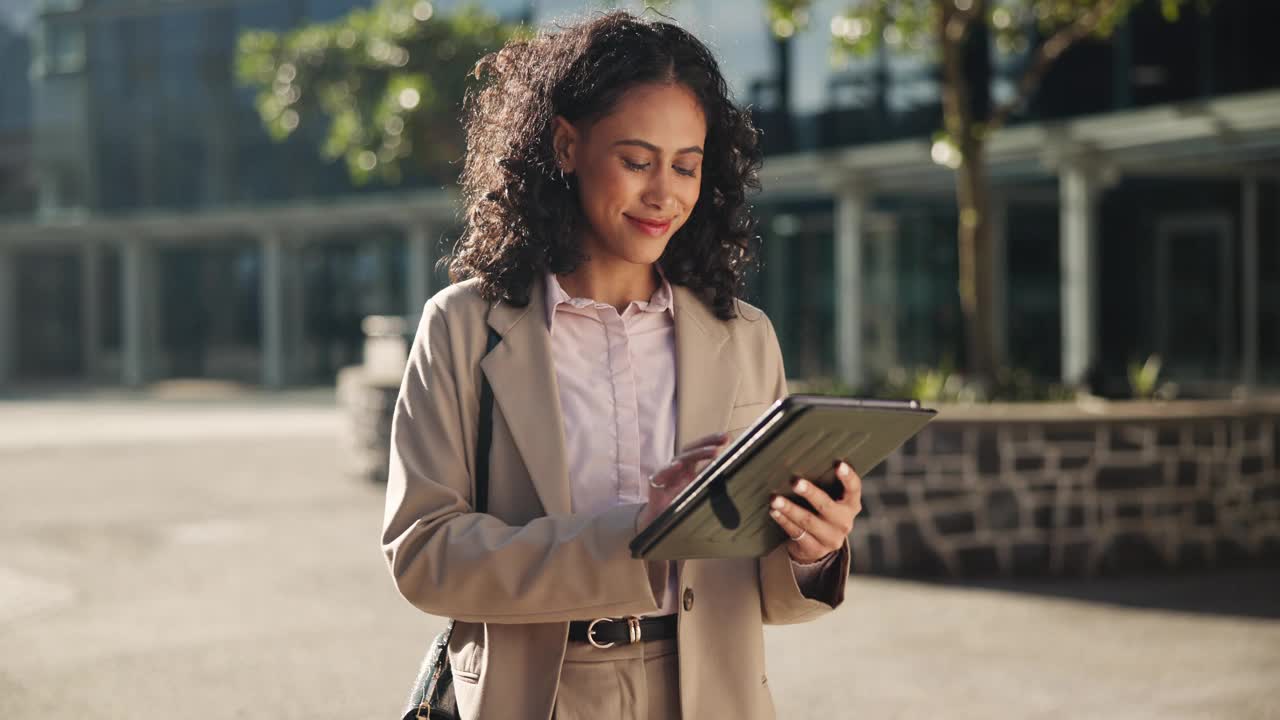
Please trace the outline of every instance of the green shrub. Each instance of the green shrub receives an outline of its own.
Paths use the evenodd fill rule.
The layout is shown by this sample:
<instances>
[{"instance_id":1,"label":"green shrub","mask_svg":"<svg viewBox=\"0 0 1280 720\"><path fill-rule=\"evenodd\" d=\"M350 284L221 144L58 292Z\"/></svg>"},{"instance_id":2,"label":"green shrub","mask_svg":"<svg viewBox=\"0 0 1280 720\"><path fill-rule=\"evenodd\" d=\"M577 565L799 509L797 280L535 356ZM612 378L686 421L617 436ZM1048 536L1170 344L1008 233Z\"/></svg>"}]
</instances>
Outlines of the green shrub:
<instances>
[{"instance_id":1,"label":"green shrub","mask_svg":"<svg viewBox=\"0 0 1280 720\"><path fill-rule=\"evenodd\" d=\"M793 381L793 391L824 395L856 396L892 399L914 399L924 403L1039 402L1071 401L1076 396L1072 390L1058 383L1045 381L1034 376L1028 370L1012 368L1000 369L990 386L967 379L948 364L937 367L919 366L912 368L894 368L884 375L860 387L852 387L834 378L822 377Z\"/></svg>"}]
</instances>

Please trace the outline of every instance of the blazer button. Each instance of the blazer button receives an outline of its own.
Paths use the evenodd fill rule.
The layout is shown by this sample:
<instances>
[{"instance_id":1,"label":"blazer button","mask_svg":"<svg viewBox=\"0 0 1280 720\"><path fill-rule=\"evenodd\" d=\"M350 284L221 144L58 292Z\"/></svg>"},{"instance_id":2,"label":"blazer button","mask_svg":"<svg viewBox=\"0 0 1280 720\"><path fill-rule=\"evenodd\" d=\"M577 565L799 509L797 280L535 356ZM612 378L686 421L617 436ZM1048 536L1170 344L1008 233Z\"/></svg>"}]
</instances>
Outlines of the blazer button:
<instances>
[{"instance_id":1,"label":"blazer button","mask_svg":"<svg viewBox=\"0 0 1280 720\"><path fill-rule=\"evenodd\" d=\"M686 588L683 594L683 607L685 611L691 611L694 603L694 591L690 588Z\"/></svg>"}]
</instances>

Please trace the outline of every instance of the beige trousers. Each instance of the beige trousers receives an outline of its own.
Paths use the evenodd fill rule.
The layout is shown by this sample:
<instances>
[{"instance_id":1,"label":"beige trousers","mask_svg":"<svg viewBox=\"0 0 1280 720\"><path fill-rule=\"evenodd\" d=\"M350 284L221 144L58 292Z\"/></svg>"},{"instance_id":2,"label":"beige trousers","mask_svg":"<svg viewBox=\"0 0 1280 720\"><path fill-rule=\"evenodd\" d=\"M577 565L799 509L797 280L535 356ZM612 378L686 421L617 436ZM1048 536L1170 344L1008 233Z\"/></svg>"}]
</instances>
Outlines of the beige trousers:
<instances>
[{"instance_id":1,"label":"beige trousers","mask_svg":"<svg viewBox=\"0 0 1280 720\"><path fill-rule=\"evenodd\" d=\"M650 641L601 649L584 642L569 642L558 689L554 716L555 720L680 720L677 641L671 639Z\"/></svg>"}]
</instances>

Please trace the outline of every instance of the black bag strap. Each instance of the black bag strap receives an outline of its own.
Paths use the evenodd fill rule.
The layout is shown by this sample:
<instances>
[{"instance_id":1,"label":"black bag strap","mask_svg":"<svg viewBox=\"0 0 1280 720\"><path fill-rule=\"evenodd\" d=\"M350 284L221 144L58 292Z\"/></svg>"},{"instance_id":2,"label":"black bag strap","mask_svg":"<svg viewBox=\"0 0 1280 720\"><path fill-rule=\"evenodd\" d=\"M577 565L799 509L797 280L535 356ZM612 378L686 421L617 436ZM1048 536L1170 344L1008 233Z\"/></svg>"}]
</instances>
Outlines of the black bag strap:
<instances>
[{"instance_id":1,"label":"black bag strap","mask_svg":"<svg viewBox=\"0 0 1280 720\"><path fill-rule=\"evenodd\" d=\"M429 648L413 688L404 716L404 720L427 720L431 719L432 702L439 694L438 686L442 679L447 678L446 683L451 682L451 669L448 665L447 649L456 622L451 619ZM488 503L489 470L492 439L493 392L487 378L480 369L481 381L476 459L474 510L481 513L486 512ZM502 340L501 336L490 327L485 355L492 351Z\"/></svg>"},{"instance_id":2,"label":"black bag strap","mask_svg":"<svg viewBox=\"0 0 1280 720\"><path fill-rule=\"evenodd\" d=\"M479 421L477 446L474 508L476 512L483 513L487 512L489 483L489 471L492 437L493 394L489 381L481 369L481 385L479 403ZM493 350L503 338L490 327L487 342L486 355Z\"/></svg>"}]
</instances>

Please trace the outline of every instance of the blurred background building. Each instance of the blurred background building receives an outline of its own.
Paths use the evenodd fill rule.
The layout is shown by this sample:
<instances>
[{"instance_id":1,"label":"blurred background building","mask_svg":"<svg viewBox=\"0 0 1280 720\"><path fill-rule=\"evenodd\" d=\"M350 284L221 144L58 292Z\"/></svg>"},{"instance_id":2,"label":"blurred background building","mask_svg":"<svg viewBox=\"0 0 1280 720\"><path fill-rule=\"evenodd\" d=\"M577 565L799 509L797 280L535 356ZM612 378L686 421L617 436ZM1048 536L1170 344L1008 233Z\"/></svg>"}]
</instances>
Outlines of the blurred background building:
<instances>
[{"instance_id":1,"label":"blurred background building","mask_svg":"<svg viewBox=\"0 0 1280 720\"><path fill-rule=\"evenodd\" d=\"M412 314L446 279L432 268L457 229L451 179L419 174L397 185L353 185L343 165L320 160L316 137L303 131L277 144L264 131L250 90L236 85L232 63L237 37L248 28L285 29L342 16L364 0L6 0L0 12L0 382L139 384L170 378L203 377L279 386L330 383L339 367L358 362L366 314ZM1160 17L1159 2L1144 2L1109 41L1078 44L1054 66L1035 98L989 146L996 213L995 285L1003 360L1045 378L1123 380L1127 363L1160 352L1168 375L1194 394L1280 383L1280 42L1280 4L1255 0L1219 0L1207 17L1191 11L1172 24ZM963 364L952 173L931 154L933 133L942 125L937 68L925 53L883 47L874 56L832 64L827 31L843 0L814 2L811 31L780 40L768 31L763 0L680 0L669 12L714 46L739 100L752 106L768 151L759 210L766 249L749 293L775 320L793 377L830 376L855 385L899 365ZM488 0L479 4L507 19L540 23L582 8L582 2ZM1004 54L988 42L990 95L1005 97L1027 50Z\"/></svg>"}]
</instances>

